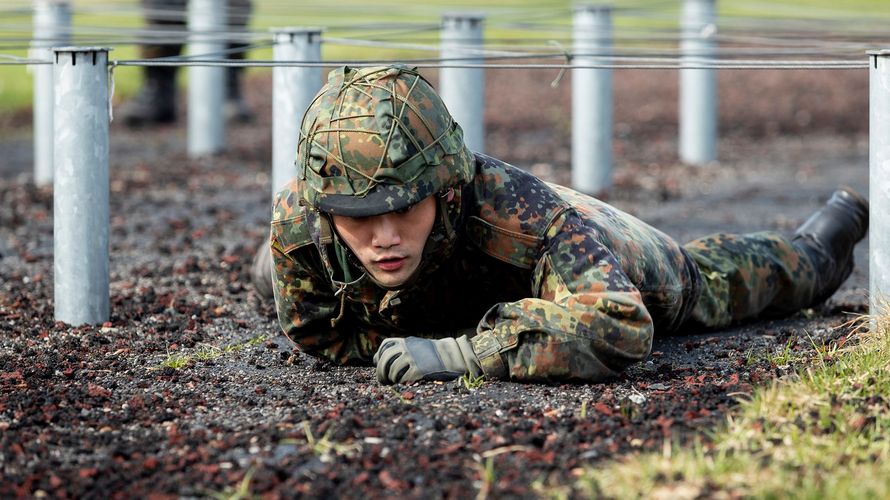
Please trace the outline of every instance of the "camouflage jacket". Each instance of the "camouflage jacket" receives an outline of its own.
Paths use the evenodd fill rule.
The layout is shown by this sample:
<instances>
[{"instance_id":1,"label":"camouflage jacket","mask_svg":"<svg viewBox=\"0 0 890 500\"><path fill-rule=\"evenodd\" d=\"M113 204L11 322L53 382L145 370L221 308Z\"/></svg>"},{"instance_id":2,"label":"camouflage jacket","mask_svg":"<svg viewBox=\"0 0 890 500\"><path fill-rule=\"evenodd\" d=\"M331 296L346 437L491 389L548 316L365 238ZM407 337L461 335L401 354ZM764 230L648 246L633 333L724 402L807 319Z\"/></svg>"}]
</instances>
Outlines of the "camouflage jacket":
<instances>
[{"instance_id":1,"label":"camouflage jacket","mask_svg":"<svg viewBox=\"0 0 890 500\"><path fill-rule=\"evenodd\" d=\"M699 294L698 268L671 238L631 216L600 201L562 187L550 185L521 170L484 155L477 155L475 180L461 191L461 215L449 255L407 288L389 292L365 278L347 286L335 282L331 259L324 254L331 235L325 235L318 214L297 204L299 188L297 179L276 196L271 235L276 307L283 332L305 351L344 364L369 364L380 342L387 337L417 336L439 338L467 333L488 378L529 381L600 380L649 355L654 329L674 330L687 318Z\"/></svg>"}]
</instances>

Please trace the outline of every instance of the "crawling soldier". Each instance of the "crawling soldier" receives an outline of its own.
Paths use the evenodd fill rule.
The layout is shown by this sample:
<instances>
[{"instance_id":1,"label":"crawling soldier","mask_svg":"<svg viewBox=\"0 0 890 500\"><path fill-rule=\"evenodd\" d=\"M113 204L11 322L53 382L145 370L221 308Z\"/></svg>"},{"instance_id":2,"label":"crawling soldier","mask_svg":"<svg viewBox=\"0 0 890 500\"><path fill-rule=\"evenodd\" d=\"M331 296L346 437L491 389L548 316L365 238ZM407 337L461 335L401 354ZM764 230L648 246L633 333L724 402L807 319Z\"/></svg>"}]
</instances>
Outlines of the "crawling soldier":
<instances>
[{"instance_id":1,"label":"crawling soldier","mask_svg":"<svg viewBox=\"0 0 890 500\"><path fill-rule=\"evenodd\" d=\"M380 383L389 384L421 380L448 380L466 374L519 381L600 381L649 356L654 336L693 325L717 329L742 320L785 315L826 300L853 271L852 247L866 235L868 203L851 189L841 189L789 239L775 232L711 235L680 246L667 235L601 201L544 181L496 159L469 151L460 129L432 87L414 70L401 66L334 70L303 118L297 154L297 175L276 197L271 228L270 251L259 252L254 275L258 290L274 295L279 320L285 334L305 352L344 364L375 364Z\"/></svg>"}]
</instances>

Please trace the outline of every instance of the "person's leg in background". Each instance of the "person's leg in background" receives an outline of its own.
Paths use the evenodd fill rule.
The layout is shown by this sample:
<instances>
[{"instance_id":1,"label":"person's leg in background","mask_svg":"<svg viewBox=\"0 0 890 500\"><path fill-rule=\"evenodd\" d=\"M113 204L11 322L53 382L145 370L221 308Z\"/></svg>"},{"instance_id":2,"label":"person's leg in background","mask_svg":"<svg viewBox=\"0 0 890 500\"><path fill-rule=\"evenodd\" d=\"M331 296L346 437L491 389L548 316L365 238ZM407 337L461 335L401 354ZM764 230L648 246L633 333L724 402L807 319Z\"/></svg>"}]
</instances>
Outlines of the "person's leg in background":
<instances>
[{"instance_id":1,"label":"person's leg in background","mask_svg":"<svg viewBox=\"0 0 890 500\"><path fill-rule=\"evenodd\" d=\"M176 81L177 67L145 66L143 86L136 96L122 107L120 114L125 124L131 127L141 127L176 122L177 94ZM142 46L142 57L148 59L180 56L187 27L187 0L141 0L143 12L153 42ZM225 115L228 121L244 123L253 120L253 114L243 98L242 81L243 68L229 67L226 72L226 102ZM229 0L227 22L232 31L244 31L249 22L252 7L250 0ZM242 48L248 45L243 39L234 41L226 45L228 49ZM233 59L244 59L247 52L239 51L227 56Z\"/></svg>"},{"instance_id":2,"label":"person's leg in background","mask_svg":"<svg viewBox=\"0 0 890 500\"><path fill-rule=\"evenodd\" d=\"M124 105L119 113L124 123L130 127L138 127L175 122L177 94L176 89L176 78L177 66L144 66L143 71L143 83L139 92L132 100ZM142 45L141 52L143 58L148 59L179 56L182 49L186 26L186 0L141 0L141 4L152 43Z\"/></svg>"},{"instance_id":3,"label":"person's leg in background","mask_svg":"<svg viewBox=\"0 0 890 500\"><path fill-rule=\"evenodd\" d=\"M225 117L229 122L248 123L255 117L243 98L243 83L244 67L228 67L226 74L226 94ZM249 23L252 7L250 0L229 0L228 11L228 24L232 31L245 32ZM228 49L241 49L249 45L242 40L237 40L228 44ZM229 54L228 58L242 60L246 57L246 52L240 50Z\"/></svg>"}]
</instances>

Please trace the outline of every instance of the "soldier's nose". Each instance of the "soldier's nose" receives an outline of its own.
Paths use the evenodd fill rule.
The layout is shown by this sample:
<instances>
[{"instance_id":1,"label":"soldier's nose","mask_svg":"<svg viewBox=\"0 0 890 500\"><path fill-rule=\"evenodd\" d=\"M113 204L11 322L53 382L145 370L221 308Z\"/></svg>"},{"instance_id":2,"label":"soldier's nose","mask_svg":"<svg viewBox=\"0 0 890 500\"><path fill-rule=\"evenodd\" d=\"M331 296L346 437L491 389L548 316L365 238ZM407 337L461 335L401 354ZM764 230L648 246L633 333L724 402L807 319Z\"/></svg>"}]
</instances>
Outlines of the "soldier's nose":
<instances>
[{"instance_id":1,"label":"soldier's nose","mask_svg":"<svg viewBox=\"0 0 890 500\"><path fill-rule=\"evenodd\" d=\"M373 225L372 245L381 248L388 248L401 244L401 239L398 224L390 214L384 214L374 218Z\"/></svg>"}]
</instances>

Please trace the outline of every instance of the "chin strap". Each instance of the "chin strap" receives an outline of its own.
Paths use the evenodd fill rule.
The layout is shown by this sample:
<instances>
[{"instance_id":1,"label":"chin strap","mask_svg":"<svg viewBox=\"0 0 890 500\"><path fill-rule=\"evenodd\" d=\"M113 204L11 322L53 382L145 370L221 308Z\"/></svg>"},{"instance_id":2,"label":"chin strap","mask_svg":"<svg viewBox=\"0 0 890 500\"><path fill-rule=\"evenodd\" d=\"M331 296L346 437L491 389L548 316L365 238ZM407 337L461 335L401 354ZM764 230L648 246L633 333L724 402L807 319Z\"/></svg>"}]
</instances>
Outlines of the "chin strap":
<instances>
[{"instance_id":1,"label":"chin strap","mask_svg":"<svg viewBox=\"0 0 890 500\"><path fill-rule=\"evenodd\" d=\"M337 239L331 223L326 215L317 212L320 227L319 236L319 243L322 248L333 246L333 256L335 260L332 262L328 259L326 251L321 252L322 260L328 263L331 273L330 278L332 286L335 290L334 296L339 298L339 310L338 315L330 320L332 329L344 317L347 288L359 282L369 275L364 271L358 278L353 279L352 267L350 263L350 250ZM342 274L343 280L337 280L335 276L338 268Z\"/></svg>"},{"instance_id":2,"label":"chin strap","mask_svg":"<svg viewBox=\"0 0 890 500\"><path fill-rule=\"evenodd\" d=\"M331 319L331 328L335 327L338 322L343 318L345 310L345 304L347 295L346 290L348 287L357 283L364 279L369 274L363 273L360 277L352 281L342 282L337 281L332 278L332 283L336 288L334 295L335 297L340 296L340 304L338 316Z\"/></svg>"},{"instance_id":3,"label":"chin strap","mask_svg":"<svg viewBox=\"0 0 890 500\"><path fill-rule=\"evenodd\" d=\"M342 244L338 241L335 241L333 245L334 249L334 253L338 264L343 274L343 281L346 283L353 281L352 276L351 267L349 263L349 258L348 254L349 250Z\"/></svg>"},{"instance_id":4,"label":"chin strap","mask_svg":"<svg viewBox=\"0 0 890 500\"><path fill-rule=\"evenodd\" d=\"M451 215L449 211L449 196L453 197L455 192L453 188L449 188L449 190L444 194L438 196L439 212L441 218L446 239L450 240L454 238L454 230L451 219ZM461 202L458 198L457 203Z\"/></svg>"}]
</instances>

